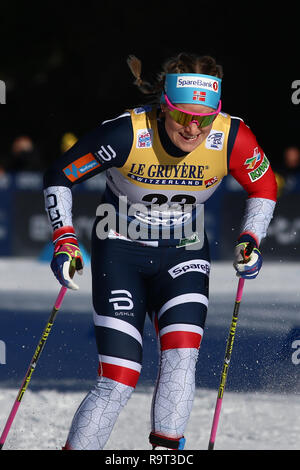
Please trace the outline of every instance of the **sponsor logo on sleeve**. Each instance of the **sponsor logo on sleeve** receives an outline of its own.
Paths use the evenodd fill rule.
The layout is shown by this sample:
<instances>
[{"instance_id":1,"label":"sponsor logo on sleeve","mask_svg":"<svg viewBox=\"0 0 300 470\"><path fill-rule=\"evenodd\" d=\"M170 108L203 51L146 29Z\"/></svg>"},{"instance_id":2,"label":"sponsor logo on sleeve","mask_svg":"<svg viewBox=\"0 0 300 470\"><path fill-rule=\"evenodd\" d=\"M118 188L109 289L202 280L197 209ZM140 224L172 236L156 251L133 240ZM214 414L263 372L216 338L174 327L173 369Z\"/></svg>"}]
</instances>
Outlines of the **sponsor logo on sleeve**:
<instances>
[{"instance_id":1,"label":"sponsor logo on sleeve","mask_svg":"<svg viewBox=\"0 0 300 470\"><path fill-rule=\"evenodd\" d=\"M263 160L261 163L257 168L250 172L248 174L251 181L252 182L254 182L261 178L266 172L268 169L270 165L269 161L266 156L265 154Z\"/></svg>"},{"instance_id":2,"label":"sponsor logo on sleeve","mask_svg":"<svg viewBox=\"0 0 300 470\"><path fill-rule=\"evenodd\" d=\"M101 164L95 160L94 156L90 153L78 159L73 162L63 169L65 176L72 182L76 181L83 176L93 170L101 166Z\"/></svg>"},{"instance_id":3,"label":"sponsor logo on sleeve","mask_svg":"<svg viewBox=\"0 0 300 470\"><path fill-rule=\"evenodd\" d=\"M209 276L210 270L210 263L209 263L205 260L197 259L193 259L195 260L189 260L185 262L179 264L173 267L169 270L168 271L171 276L173 279L178 277L186 273L195 272L199 272Z\"/></svg>"},{"instance_id":4,"label":"sponsor logo on sleeve","mask_svg":"<svg viewBox=\"0 0 300 470\"><path fill-rule=\"evenodd\" d=\"M109 145L105 146L101 146L100 151L99 149L96 153L95 151L95 157L103 162L106 162L111 160L116 157L116 153L113 148Z\"/></svg>"},{"instance_id":5,"label":"sponsor logo on sleeve","mask_svg":"<svg viewBox=\"0 0 300 470\"><path fill-rule=\"evenodd\" d=\"M247 165L246 169L253 170L258 162L261 160L261 155L258 149L258 147L256 147L253 152L253 156L252 157L245 160L244 165Z\"/></svg>"}]
</instances>

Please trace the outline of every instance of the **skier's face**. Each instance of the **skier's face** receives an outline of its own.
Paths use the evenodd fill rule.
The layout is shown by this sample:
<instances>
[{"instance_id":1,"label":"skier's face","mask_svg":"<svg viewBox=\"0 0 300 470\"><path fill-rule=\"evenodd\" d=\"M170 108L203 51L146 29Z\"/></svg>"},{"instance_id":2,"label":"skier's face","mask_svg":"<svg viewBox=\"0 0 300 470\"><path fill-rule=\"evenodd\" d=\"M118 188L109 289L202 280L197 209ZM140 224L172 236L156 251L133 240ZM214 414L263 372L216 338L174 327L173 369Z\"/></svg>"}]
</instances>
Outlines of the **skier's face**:
<instances>
[{"instance_id":1,"label":"skier's face","mask_svg":"<svg viewBox=\"0 0 300 470\"><path fill-rule=\"evenodd\" d=\"M199 146L207 137L212 127L212 124L205 127L198 127L197 123L193 122L186 126L177 123L169 114L167 106L162 104L161 106L165 116L165 128L168 135L173 144L175 145L183 151L189 153ZM206 106L189 104L179 104L180 108L190 113L208 113L216 111Z\"/></svg>"}]
</instances>

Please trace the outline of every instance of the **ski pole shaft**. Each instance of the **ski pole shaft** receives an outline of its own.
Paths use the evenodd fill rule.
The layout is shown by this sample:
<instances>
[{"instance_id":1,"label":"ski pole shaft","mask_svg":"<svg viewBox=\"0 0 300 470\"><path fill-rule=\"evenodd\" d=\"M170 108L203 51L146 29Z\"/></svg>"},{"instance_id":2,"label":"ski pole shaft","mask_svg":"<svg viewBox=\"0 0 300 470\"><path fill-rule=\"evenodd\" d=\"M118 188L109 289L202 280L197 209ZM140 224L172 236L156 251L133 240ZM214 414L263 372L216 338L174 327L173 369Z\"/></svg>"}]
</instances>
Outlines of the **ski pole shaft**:
<instances>
[{"instance_id":1,"label":"ski pole shaft","mask_svg":"<svg viewBox=\"0 0 300 470\"><path fill-rule=\"evenodd\" d=\"M239 280L235 302L233 314L228 337L227 342L221 377L215 409L211 431L209 443L208 450L213 450L218 426L224 392L229 368L235 335L238 317L239 308L242 297L245 279L241 278Z\"/></svg>"},{"instance_id":2,"label":"ski pole shaft","mask_svg":"<svg viewBox=\"0 0 300 470\"><path fill-rule=\"evenodd\" d=\"M5 442L10 429L19 407L22 399L31 379L33 373L35 369L40 356L42 352L55 320L57 314L60 308L66 292L67 288L62 286L57 298L50 316L32 358L28 369L18 393L18 394L10 413L0 439L0 450L1 450Z\"/></svg>"}]
</instances>

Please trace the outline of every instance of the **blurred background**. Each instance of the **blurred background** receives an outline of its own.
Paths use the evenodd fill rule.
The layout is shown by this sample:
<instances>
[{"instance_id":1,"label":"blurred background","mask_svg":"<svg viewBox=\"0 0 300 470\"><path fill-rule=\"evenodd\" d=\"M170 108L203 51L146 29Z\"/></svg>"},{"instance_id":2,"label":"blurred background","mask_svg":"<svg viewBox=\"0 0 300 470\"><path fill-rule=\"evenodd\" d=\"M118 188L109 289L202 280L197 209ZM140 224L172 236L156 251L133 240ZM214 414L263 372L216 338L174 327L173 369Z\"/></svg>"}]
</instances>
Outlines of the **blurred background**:
<instances>
[{"instance_id":1,"label":"blurred background","mask_svg":"<svg viewBox=\"0 0 300 470\"><path fill-rule=\"evenodd\" d=\"M239 329L244 339L239 341L245 359L232 387L247 389L267 382L261 378L267 374L270 382L274 382L274 370L278 370L278 357L282 359L282 385L287 384L286 367L288 362L292 386L299 383L298 370L291 360L294 341L300 338L298 316L299 307L297 271L290 271L290 263L296 268L299 261L300 237L299 195L300 189L300 108L299 97L300 77L297 32L297 17L290 6L280 5L260 9L254 2L227 2L221 6L212 2L189 3L154 2L122 3L92 1L82 3L81 7L68 2L45 2L32 6L29 2L2 2L0 10L0 79L6 83L6 104L0 107L0 270L1 322L0 337L7 345L7 367L0 368L2 383L20 378L57 292L57 284L49 268L49 262L52 256L51 231L44 208L42 188L43 171L81 136L104 120L114 118L127 108L143 104L145 99L133 84L134 79L126 63L129 54L134 54L142 60L144 78L151 81L161 71L161 65L166 59L183 51L213 55L224 70L222 102L224 112L240 117L249 125L270 161L278 181L278 202L267 238L262 245L264 259L271 263L269 272L266 264L261 298L256 295L257 283L252 285L253 303L248 303L247 327ZM211 245L212 260L216 262L217 281L212 280L212 292L217 292L211 303L212 322L202 354L210 365L201 380L205 386L217 386L227 330L232 312L232 303L236 282L231 264L233 246L238 235L245 198L244 190L228 176L205 207L206 226ZM86 321L86 313L92 314L89 269L80 292L66 299L65 314L59 318L58 336L53 335L48 350L53 360L49 369L49 363L41 361L40 376L55 381L61 378L91 379L95 376L90 360L92 351L95 369L97 361L91 319ZM88 263L91 226L105 185L105 176L100 175L74 188L74 224ZM145 375L153 380L153 356L145 352ZM254 353L261 346L259 357L269 357L264 369ZM153 334L148 333L145 348L153 349ZM20 354L27 354L26 358L19 360ZM253 311L257 316L253 327ZM38 311L41 324L36 323ZM229 269L233 278L227 279ZM278 298L279 292L287 296ZM273 329L275 316L277 328Z\"/></svg>"},{"instance_id":2,"label":"blurred background","mask_svg":"<svg viewBox=\"0 0 300 470\"><path fill-rule=\"evenodd\" d=\"M270 229L270 238L265 243L265 256L293 257L299 246L297 205L300 162L299 105L291 98L298 93L291 86L299 77L296 55L296 25L291 11L272 8L272 15L248 4L229 7L208 4L176 8L167 1L160 4L127 3L117 6L109 2L90 2L79 9L73 5L54 2L32 7L15 2L2 2L0 22L0 79L6 83L6 105L0 107L0 256L21 255L38 256L51 235L44 211L42 195L42 175L49 164L86 132L105 120L115 117L126 109L145 102L145 98L133 84L134 80L126 63L128 54L134 54L142 60L144 77L152 81L160 71L161 64L169 57L183 51L213 55L224 68L222 103L224 111L242 118L251 128L276 171L281 201ZM240 187L228 178L222 187L206 207L208 232L212 243L212 256L216 259L225 259L239 229L240 215L244 198ZM102 175L97 181L91 181L76 190L84 193L74 203L74 222L83 243L89 249L89 231L104 183Z\"/></svg>"}]
</instances>

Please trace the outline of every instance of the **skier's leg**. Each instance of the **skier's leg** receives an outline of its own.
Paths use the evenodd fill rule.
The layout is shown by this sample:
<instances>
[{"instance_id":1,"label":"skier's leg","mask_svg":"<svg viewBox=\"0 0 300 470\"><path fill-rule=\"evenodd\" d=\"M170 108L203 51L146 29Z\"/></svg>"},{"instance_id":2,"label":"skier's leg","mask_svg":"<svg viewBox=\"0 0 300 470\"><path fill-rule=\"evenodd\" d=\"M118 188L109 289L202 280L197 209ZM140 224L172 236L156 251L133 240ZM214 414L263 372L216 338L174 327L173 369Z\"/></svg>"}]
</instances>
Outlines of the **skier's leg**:
<instances>
[{"instance_id":1,"label":"skier's leg","mask_svg":"<svg viewBox=\"0 0 300 470\"><path fill-rule=\"evenodd\" d=\"M154 447L158 446L168 448L183 449L184 445L184 434L191 412L194 399L195 389L195 370L198 354L198 348L176 348L167 350L161 351L160 364L160 369L153 397L151 417L152 431L150 435L150 442ZM161 438L166 439L164 443Z\"/></svg>"},{"instance_id":2,"label":"skier's leg","mask_svg":"<svg viewBox=\"0 0 300 470\"><path fill-rule=\"evenodd\" d=\"M126 404L134 388L129 386L105 377L99 377L98 381L93 390L91 390L82 402L74 416L67 440L66 449L73 450L102 450L110 437L113 427L122 409Z\"/></svg>"},{"instance_id":3,"label":"skier's leg","mask_svg":"<svg viewBox=\"0 0 300 470\"><path fill-rule=\"evenodd\" d=\"M103 449L109 437L119 415L132 393L136 385L140 374L142 361L142 334L145 317L145 302L141 301L145 295L144 285L135 264L131 269L130 261L135 258L119 242L107 240L98 244L92 253L93 294L95 334L99 356L99 377L96 385L88 394L79 407L74 417L67 441L66 448L74 449L97 450Z\"/></svg>"},{"instance_id":4,"label":"skier's leg","mask_svg":"<svg viewBox=\"0 0 300 470\"><path fill-rule=\"evenodd\" d=\"M199 349L203 333L207 312L209 283L208 279L209 269L209 257L204 247L199 254L196 250L192 255L193 259L186 259L186 269L182 269L180 276L173 277L169 274L180 270L173 271L176 266L168 267L168 274L159 280L161 302L156 311L155 318L156 330L158 334L160 353L160 359L158 376L152 402L151 419L152 429L149 439L153 447L159 447L175 449L181 449L184 445L184 433L191 413L195 392L195 372ZM184 261L177 264L184 268ZM191 257L190 253L186 254L187 258Z\"/></svg>"}]
</instances>

